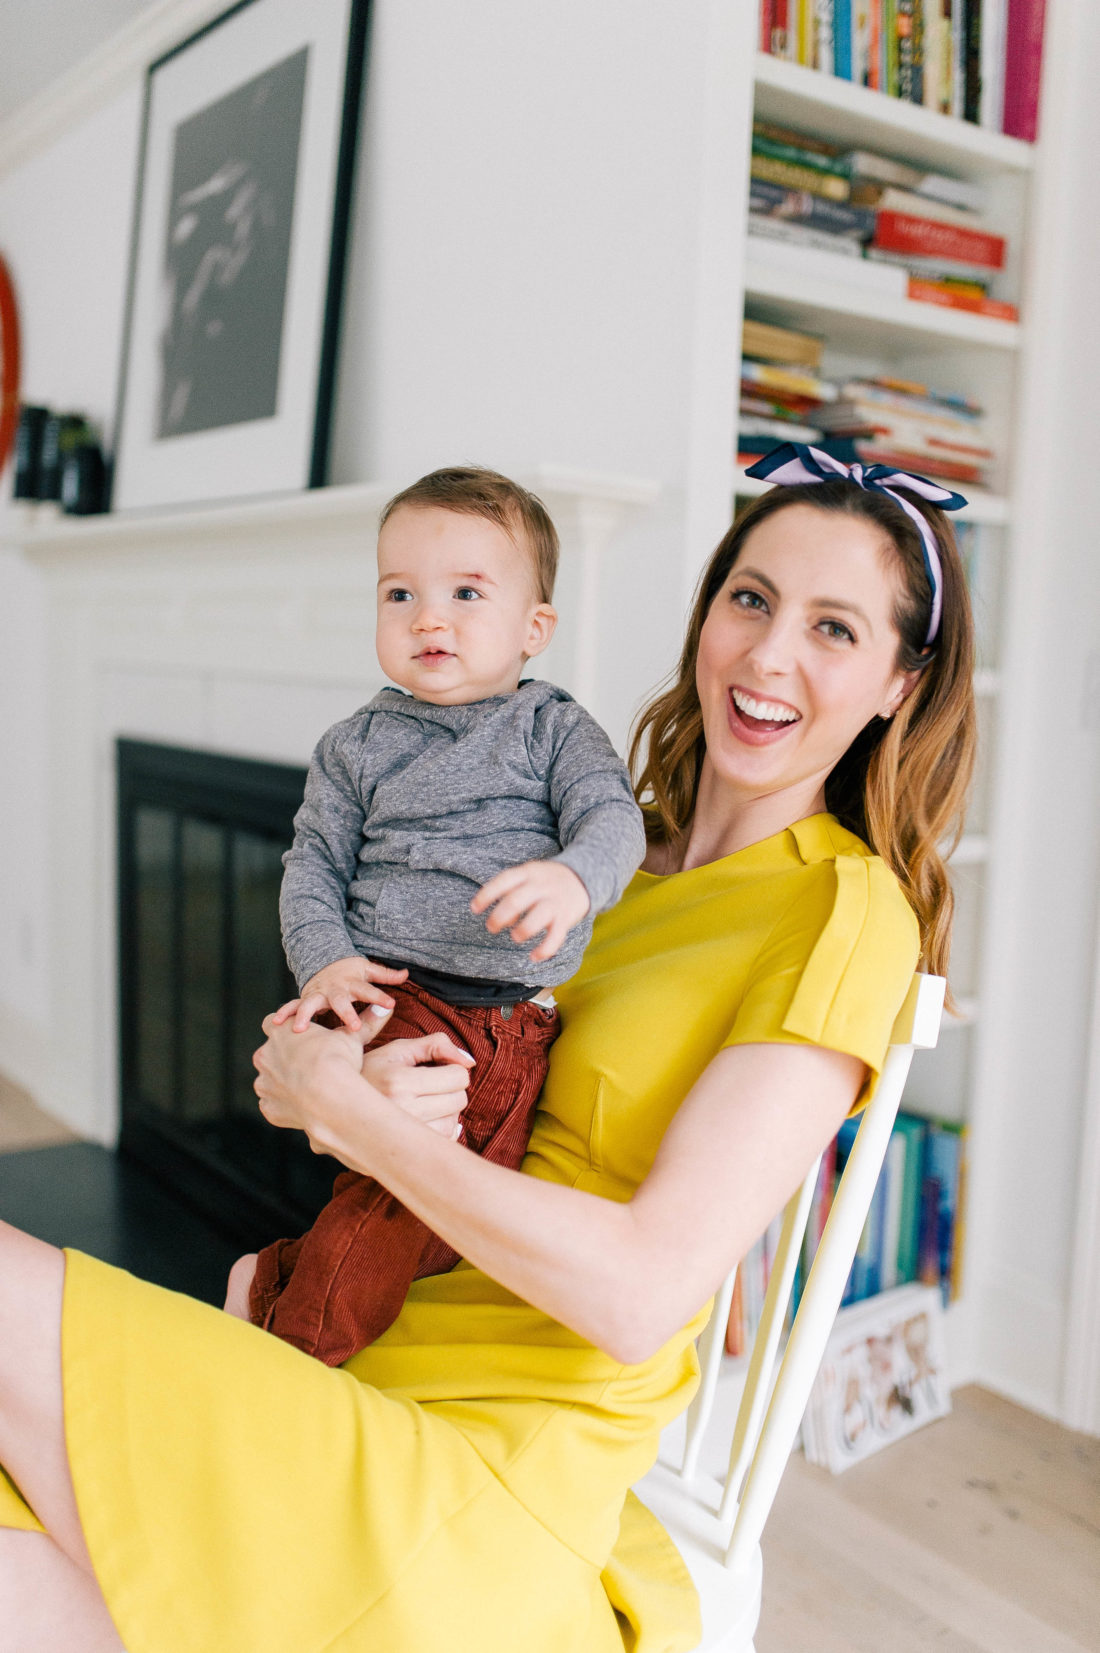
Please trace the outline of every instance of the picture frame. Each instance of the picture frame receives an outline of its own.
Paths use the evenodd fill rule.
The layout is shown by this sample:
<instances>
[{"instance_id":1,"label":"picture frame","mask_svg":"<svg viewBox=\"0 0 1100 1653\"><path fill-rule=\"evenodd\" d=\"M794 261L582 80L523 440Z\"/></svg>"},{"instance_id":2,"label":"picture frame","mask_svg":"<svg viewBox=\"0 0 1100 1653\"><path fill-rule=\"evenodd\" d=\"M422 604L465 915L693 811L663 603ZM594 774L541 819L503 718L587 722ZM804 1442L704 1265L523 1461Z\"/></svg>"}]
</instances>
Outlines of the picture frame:
<instances>
[{"instance_id":1,"label":"picture frame","mask_svg":"<svg viewBox=\"0 0 1100 1653\"><path fill-rule=\"evenodd\" d=\"M116 423L112 509L134 511L278 494L324 485L326 474L340 312L371 0L243 0L153 63L147 73Z\"/></svg>"}]
</instances>

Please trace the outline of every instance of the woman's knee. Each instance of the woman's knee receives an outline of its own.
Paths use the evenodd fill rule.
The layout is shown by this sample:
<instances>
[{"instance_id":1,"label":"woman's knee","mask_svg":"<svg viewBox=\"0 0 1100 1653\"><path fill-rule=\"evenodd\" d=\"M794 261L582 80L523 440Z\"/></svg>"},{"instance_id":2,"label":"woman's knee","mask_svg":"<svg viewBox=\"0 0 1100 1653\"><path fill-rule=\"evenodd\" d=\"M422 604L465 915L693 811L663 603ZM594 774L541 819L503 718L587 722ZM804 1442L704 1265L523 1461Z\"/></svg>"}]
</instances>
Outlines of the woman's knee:
<instances>
[{"instance_id":1,"label":"woman's knee","mask_svg":"<svg viewBox=\"0 0 1100 1653\"><path fill-rule=\"evenodd\" d=\"M40 1393L43 1382L51 1390L60 1384L59 1356L61 1310L64 1292L65 1260L63 1252L0 1221L0 1399L8 1406L19 1404L19 1397Z\"/></svg>"},{"instance_id":2,"label":"woman's knee","mask_svg":"<svg viewBox=\"0 0 1100 1653\"><path fill-rule=\"evenodd\" d=\"M45 1534L0 1528L0 1653L58 1653L58 1649L73 1649L83 1653L125 1653L95 1580L75 1566Z\"/></svg>"}]
</instances>

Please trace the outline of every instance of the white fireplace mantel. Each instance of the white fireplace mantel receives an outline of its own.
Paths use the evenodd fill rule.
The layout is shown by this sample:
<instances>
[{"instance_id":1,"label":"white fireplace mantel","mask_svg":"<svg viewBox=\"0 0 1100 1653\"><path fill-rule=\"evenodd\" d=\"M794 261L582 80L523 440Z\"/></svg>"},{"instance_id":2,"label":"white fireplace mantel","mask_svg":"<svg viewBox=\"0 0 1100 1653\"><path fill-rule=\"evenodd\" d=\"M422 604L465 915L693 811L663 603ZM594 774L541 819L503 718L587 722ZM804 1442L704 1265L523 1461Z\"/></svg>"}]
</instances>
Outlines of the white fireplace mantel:
<instances>
[{"instance_id":1,"label":"white fireplace mantel","mask_svg":"<svg viewBox=\"0 0 1100 1653\"><path fill-rule=\"evenodd\" d=\"M119 735L303 764L324 727L366 701L382 682L374 656L374 541L379 511L394 489L368 484L180 511L72 520L11 507L0 519L0 551L24 565L19 589L34 611L26 697L44 707L41 736L23 755L36 771L13 803L28 812L23 835L38 847L42 896L38 909L16 881L35 882L25 863L1 868L6 908L32 939L38 981L59 984L66 1011L43 1002L40 1014L0 1003L0 1067L85 1135L110 1143L117 1129L115 857L115 740ZM660 490L649 481L587 475L545 465L522 479L543 497L562 533L558 636L537 669L592 706L598 660L600 564L604 550L630 517L654 503Z\"/></svg>"}]
</instances>

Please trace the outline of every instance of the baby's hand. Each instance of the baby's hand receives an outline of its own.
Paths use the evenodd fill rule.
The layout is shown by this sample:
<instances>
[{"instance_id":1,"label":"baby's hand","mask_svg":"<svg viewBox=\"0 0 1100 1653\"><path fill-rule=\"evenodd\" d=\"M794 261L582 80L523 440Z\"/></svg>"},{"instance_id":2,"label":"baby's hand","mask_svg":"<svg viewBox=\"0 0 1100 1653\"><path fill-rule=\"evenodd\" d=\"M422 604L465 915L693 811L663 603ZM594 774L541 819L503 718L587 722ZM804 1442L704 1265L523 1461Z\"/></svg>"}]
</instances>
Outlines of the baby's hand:
<instances>
[{"instance_id":1,"label":"baby's hand","mask_svg":"<svg viewBox=\"0 0 1100 1653\"><path fill-rule=\"evenodd\" d=\"M534 962L546 961L557 953L568 931L583 920L590 908L590 897L580 877L562 862L536 860L503 871L483 885L471 903L472 912L481 913L491 910L486 920L487 928L494 934L507 929L513 941L522 944L544 931L541 941L529 954Z\"/></svg>"},{"instance_id":2,"label":"baby's hand","mask_svg":"<svg viewBox=\"0 0 1100 1653\"><path fill-rule=\"evenodd\" d=\"M407 978L407 970L383 966L358 955L331 963L316 973L304 986L300 997L287 1002L273 1016L274 1025L280 1025L294 1015L293 1031L304 1031L316 1015L330 1008L348 1030L358 1032L362 1024L355 1007L356 1002L368 1004L379 1016L393 1010L395 1000L372 984L382 982L397 986Z\"/></svg>"},{"instance_id":3,"label":"baby's hand","mask_svg":"<svg viewBox=\"0 0 1100 1653\"><path fill-rule=\"evenodd\" d=\"M228 1279L224 1312L246 1321L250 1319L249 1301L252 1282L255 1276L257 1265L257 1254L253 1253L241 1257L232 1266Z\"/></svg>"}]
</instances>

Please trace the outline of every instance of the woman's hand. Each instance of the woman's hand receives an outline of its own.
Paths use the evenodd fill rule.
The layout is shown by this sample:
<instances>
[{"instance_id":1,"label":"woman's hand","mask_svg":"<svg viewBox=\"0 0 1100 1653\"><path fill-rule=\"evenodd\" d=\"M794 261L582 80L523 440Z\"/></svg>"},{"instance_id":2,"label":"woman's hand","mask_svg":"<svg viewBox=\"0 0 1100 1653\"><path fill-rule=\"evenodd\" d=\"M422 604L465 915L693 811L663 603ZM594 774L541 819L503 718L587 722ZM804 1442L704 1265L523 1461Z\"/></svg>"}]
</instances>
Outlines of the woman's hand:
<instances>
[{"instance_id":1,"label":"woman's hand","mask_svg":"<svg viewBox=\"0 0 1100 1653\"><path fill-rule=\"evenodd\" d=\"M466 1092L474 1059L442 1033L435 1033L413 1040L396 1040L364 1055L361 1072L368 1083L404 1111L447 1137L457 1140L462 1135L461 1116L467 1101Z\"/></svg>"},{"instance_id":2,"label":"woman's hand","mask_svg":"<svg viewBox=\"0 0 1100 1653\"><path fill-rule=\"evenodd\" d=\"M384 1023L372 1015L356 1035L310 1025L300 1034L270 1015L262 1023L267 1040L253 1056L257 1077L254 1086L264 1118L278 1127L303 1130L314 1152L332 1154L353 1169L370 1170L362 1160L370 1145L369 1123L372 1106L393 1105L446 1136L457 1137L472 1058L440 1033L413 1040L398 1040L364 1056L364 1047Z\"/></svg>"}]
</instances>

